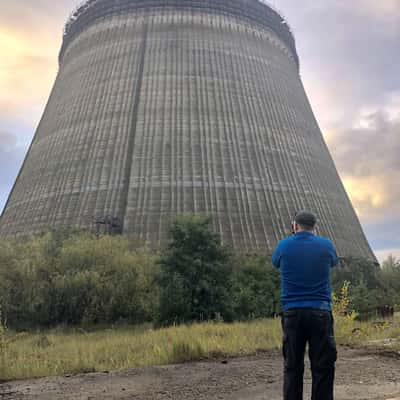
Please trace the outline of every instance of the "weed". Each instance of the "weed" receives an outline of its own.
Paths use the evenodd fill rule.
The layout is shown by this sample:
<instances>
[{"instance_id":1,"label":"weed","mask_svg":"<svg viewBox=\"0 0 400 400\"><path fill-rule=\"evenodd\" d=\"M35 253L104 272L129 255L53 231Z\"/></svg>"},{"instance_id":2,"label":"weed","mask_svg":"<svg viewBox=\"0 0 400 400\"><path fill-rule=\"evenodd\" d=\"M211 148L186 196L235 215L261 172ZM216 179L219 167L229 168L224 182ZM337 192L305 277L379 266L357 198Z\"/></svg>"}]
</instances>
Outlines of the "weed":
<instances>
[{"instance_id":1,"label":"weed","mask_svg":"<svg viewBox=\"0 0 400 400\"><path fill-rule=\"evenodd\" d=\"M185 341L180 341L173 344L171 361L174 363L180 363L192 361L197 361L205 358L206 353L200 344L201 343L192 343Z\"/></svg>"},{"instance_id":2,"label":"weed","mask_svg":"<svg viewBox=\"0 0 400 400\"><path fill-rule=\"evenodd\" d=\"M21 379L45 376L71 374L83 372L122 369L194 361L219 356L223 357L254 354L259 351L279 348L281 344L281 328L279 319L265 319L249 322L240 322L230 324L215 322L208 322L177 326L155 330L148 326L128 326L82 332L78 330L53 330L38 334L16 334L9 332L0 335L2 339L2 379ZM397 318L391 323L359 322L347 316L336 316L336 336L338 344L366 345L379 343L385 339L393 339L393 349L399 346L400 328ZM6 332L4 326L2 332Z\"/></svg>"},{"instance_id":3,"label":"weed","mask_svg":"<svg viewBox=\"0 0 400 400\"><path fill-rule=\"evenodd\" d=\"M8 354L9 341L6 323L3 319L1 308L0 309L0 379L1 381L4 377L6 372L7 358Z\"/></svg>"}]
</instances>

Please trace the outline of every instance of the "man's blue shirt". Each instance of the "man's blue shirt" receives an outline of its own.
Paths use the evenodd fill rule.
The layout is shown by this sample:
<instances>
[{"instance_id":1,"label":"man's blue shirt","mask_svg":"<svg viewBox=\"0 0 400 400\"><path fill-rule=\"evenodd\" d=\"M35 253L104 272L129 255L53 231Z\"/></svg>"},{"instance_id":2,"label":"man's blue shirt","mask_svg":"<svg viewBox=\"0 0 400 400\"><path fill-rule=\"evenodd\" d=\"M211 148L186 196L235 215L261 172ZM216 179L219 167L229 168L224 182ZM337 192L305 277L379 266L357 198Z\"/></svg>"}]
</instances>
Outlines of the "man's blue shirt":
<instances>
[{"instance_id":1,"label":"man's blue shirt","mask_svg":"<svg viewBox=\"0 0 400 400\"><path fill-rule=\"evenodd\" d=\"M282 293L281 298L284 311L295 308L310 308L327 310L331 310L331 302L330 269L338 264L339 260L333 243L328 239L316 236L312 232L302 231L290 237L279 242L272 257L272 261L274 266L280 269L282 285Z\"/></svg>"}]
</instances>

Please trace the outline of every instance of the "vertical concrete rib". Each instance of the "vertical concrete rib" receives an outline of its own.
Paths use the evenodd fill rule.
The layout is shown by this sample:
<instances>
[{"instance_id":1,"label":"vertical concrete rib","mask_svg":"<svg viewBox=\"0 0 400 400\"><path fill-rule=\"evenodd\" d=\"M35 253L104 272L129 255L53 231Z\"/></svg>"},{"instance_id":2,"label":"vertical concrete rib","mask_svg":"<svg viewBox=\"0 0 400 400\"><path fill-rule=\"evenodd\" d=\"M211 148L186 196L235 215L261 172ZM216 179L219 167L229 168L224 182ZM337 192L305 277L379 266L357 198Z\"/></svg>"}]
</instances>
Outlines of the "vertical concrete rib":
<instances>
[{"instance_id":1,"label":"vertical concrete rib","mask_svg":"<svg viewBox=\"0 0 400 400\"><path fill-rule=\"evenodd\" d=\"M124 169L123 189L121 195L121 203L120 208L122 225L122 229L124 229L124 224L126 216L129 193L130 189L132 166L133 153L134 149L137 126L137 120L143 79L143 75L146 51L148 28L148 24L144 22L140 47L138 57L138 65L137 76L135 81L134 94L131 125L128 138L127 148L126 163Z\"/></svg>"}]
</instances>

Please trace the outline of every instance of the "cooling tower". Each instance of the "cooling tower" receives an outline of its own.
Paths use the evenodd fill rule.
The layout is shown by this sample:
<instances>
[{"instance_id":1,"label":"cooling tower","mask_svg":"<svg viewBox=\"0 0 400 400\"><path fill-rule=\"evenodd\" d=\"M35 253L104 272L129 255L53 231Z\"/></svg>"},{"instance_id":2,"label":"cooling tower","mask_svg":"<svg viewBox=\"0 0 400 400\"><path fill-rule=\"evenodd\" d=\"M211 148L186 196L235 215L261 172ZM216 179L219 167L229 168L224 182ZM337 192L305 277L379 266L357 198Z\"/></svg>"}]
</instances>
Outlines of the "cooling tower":
<instances>
[{"instance_id":1,"label":"cooling tower","mask_svg":"<svg viewBox=\"0 0 400 400\"><path fill-rule=\"evenodd\" d=\"M321 234L332 238L343 256L362 256L375 259L339 177L313 113L301 82L294 38L286 22L275 10L258 0L90 0L76 10L66 25L59 60L59 71L46 108L1 218L0 233L3 237L37 233L51 227L92 227L94 222L116 221L115 227L139 242L145 241L157 247L163 241L171 217L185 213L212 215L215 228L222 236L224 242L244 251L263 250L271 251L277 242L289 233L291 218L297 209L313 210L319 217Z\"/></svg>"}]
</instances>

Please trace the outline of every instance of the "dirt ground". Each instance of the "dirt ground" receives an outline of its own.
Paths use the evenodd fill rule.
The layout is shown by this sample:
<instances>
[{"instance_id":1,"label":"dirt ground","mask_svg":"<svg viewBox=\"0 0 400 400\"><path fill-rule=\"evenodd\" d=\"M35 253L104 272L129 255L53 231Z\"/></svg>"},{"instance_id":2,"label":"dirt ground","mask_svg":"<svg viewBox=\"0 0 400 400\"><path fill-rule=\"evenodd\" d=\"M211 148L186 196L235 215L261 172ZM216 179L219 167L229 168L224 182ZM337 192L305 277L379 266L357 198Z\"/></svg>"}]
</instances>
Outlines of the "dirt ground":
<instances>
[{"instance_id":1,"label":"dirt ground","mask_svg":"<svg viewBox=\"0 0 400 400\"><path fill-rule=\"evenodd\" d=\"M17 382L0 385L0 399L13 399L32 400L36 399L51 400L71 399L76 400L126 400L130 399L145 400L187 399L210 400L218 399L241 400L280 400L282 383L282 363L280 351L271 351L248 357L168 366L71 376ZM336 383L336 400L400 400L400 355L387 352L344 348L340 348ZM307 371L305 378L305 399L310 398L310 375Z\"/></svg>"}]
</instances>

